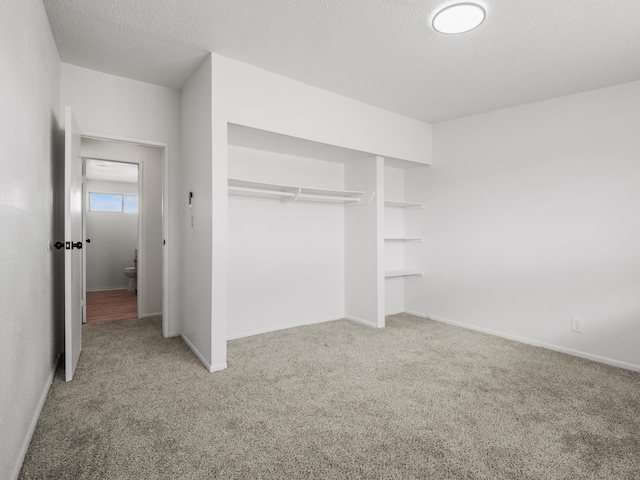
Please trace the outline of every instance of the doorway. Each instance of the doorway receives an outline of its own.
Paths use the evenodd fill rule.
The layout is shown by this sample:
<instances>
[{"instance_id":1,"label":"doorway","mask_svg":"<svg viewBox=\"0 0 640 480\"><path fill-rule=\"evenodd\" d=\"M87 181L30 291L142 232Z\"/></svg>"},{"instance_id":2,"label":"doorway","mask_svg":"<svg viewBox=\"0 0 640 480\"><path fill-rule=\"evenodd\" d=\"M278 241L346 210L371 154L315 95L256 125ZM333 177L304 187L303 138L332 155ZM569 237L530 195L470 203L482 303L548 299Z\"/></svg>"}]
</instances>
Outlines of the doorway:
<instances>
[{"instance_id":1,"label":"doorway","mask_svg":"<svg viewBox=\"0 0 640 480\"><path fill-rule=\"evenodd\" d=\"M83 235L85 239L83 284L86 295L86 308L85 323L131 319L138 318L137 258L142 255L141 233L143 226L139 199L140 183L139 164L83 157Z\"/></svg>"},{"instance_id":2,"label":"doorway","mask_svg":"<svg viewBox=\"0 0 640 480\"><path fill-rule=\"evenodd\" d=\"M83 235L85 239L83 277L83 288L85 304L83 317L87 322L163 316L163 332L166 324L163 312L166 301L164 297L165 266L166 262L164 245L165 219L163 206L164 192L165 148L157 145L83 135L81 141L81 154L84 166L83 201Z\"/></svg>"}]
</instances>

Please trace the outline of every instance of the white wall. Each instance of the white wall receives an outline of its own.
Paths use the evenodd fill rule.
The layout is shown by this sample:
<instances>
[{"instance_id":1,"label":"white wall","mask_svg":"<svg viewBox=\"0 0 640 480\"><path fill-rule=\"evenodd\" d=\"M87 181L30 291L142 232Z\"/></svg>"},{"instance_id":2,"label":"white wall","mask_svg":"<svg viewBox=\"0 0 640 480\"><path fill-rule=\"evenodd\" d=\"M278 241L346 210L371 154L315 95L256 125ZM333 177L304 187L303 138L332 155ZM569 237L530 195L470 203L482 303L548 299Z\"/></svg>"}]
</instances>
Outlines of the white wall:
<instances>
[{"instance_id":1,"label":"white wall","mask_svg":"<svg viewBox=\"0 0 640 480\"><path fill-rule=\"evenodd\" d=\"M383 310L384 300L384 197L385 187L383 175L384 167L384 159L378 156L368 158L348 160L345 165L345 189L353 191L360 191L374 194L367 205L359 205L345 208L345 233L344 237L345 249L345 315L347 319L373 327L382 328L386 324Z\"/></svg>"},{"instance_id":2,"label":"white wall","mask_svg":"<svg viewBox=\"0 0 640 480\"><path fill-rule=\"evenodd\" d=\"M408 187L427 196L427 205L422 217L427 239L426 255L421 260L427 273L425 287L408 299L412 310L589 356L624 366L640 369L640 220L640 134L640 82L635 82L434 125L434 162L424 183L414 182ZM571 333L570 322L572 315L584 319L584 334Z\"/></svg>"},{"instance_id":3,"label":"white wall","mask_svg":"<svg viewBox=\"0 0 640 480\"><path fill-rule=\"evenodd\" d=\"M177 209L179 213L177 226L180 232L181 249L179 273L180 281L179 287L181 300L179 312L181 323L180 334L209 370L224 368L213 361L211 356L212 278L212 129L212 96L211 61L209 56L182 90L182 102L181 106L182 132L181 166L183 182L179 194L175 200ZM193 208L188 207L188 192L193 192Z\"/></svg>"},{"instance_id":4,"label":"white wall","mask_svg":"<svg viewBox=\"0 0 640 480\"><path fill-rule=\"evenodd\" d=\"M162 228L163 224L162 187L163 181L162 150L158 148L85 138L82 141L82 156L93 158L138 163L141 183L139 207L142 215L142 247L139 253L138 266L140 270L139 280L141 284L138 292L141 297L141 309L140 316L154 316L162 313L163 309L162 301L163 297L162 282L163 268L162 247ZM129 262L127 266L133 265Z\"/></svg>"},{"instance_id":5,"label":"white wall","mask_svg":"<svg viewBox=\"0 0 640 480\"><path fill-rule=\"evenodd\" d=\"M344 209L343 205L299 202L282 202L278 199L249 197L229 198L228 253L228 309L227 338L236 338L298 325L338 319L344 317ZM336 190L344 189L344 164L233 146L229 146L229 176L249 180Z\"/></svg>"},{"instance_id":6,"label":"white wall","mask_svg":"<svg viewBox=\"0 0 640 480\"><path fill-rule=\"evenodd\" d=\"M63 63L61 71L61 104L71 106L82 133L92 133L110 137L123 137L168 144L169 176L163 180L168 186L168 195L163 195L164 211L169 213L174 222L169 221L166 239L170 257L169 272L169 331L165 334L174 335L179 333L178 317L180 281L177 274L170 274L178 271L180 250L177 239L179 235L177 218L180 204L174 197L178 198L181 191L180 144L180 93L176 90L111 75Z\"/></svg>"},{"instance_id":7,"label":"white wall","mask_svg":"<svg viewBox=\"0 0 640 480\"><path fill-rule=\"evenodd\" d=\"M49 249L50 244L61 238L54 236L57 221L54 217L54 186L59 183L62 138L59 99L60 61L42 3L37 0L9 0L3 2L0 18L0 157L2 172L0 179L0 266L0 316L2 327L0 340L0 479L16 478L51 381L58 354L61 350L61 317L55 289L60 271L54 263L64 252Z\"/></svg>"},{"instance_id":8,"label":"white wall","mask_svg":"<svg viewBox=\"0 0 640 480\"><path fill-rule=\"evenodd\" d=\"M105 193L138 194L138 187L136 183L128 183L90 180L85 183L87 195L85 202L86 237L92 241L84 246L86 250L86 291L94 291L118 288L127 288L129 279L124 273L124 268L134 266L135 251L138 247L138 213L110 212L90 211L89 206L89 193Z\"/></svg>"},{"instance_id":9,"label":"white wall","mask_svg":"<svg viewBox=\"0 0 640 480\"><path fill-rule=\"evenodd\" d=\"M226 106L226 121L233 123L382 156L429 164L431 160L431 125L412 119L284 77L266 71L219 55L213 55L214 74L220 77L220 88L224 93L223 99Z\"/></svg>"}]
</instances>

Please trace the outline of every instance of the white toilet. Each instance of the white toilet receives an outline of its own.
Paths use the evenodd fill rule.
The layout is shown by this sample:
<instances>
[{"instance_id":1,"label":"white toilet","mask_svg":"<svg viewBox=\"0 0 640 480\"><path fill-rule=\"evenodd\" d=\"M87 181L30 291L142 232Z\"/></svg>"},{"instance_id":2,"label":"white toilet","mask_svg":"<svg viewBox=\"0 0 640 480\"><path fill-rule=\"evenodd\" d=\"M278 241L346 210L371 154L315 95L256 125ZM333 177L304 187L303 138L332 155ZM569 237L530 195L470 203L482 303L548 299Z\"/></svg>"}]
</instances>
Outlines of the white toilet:
<instances>
[{"instance_id":1,"label":"white toilet","mask_svg":"<svg viewBox=\"0 0 640 480\"><path fill-rule=\"evenodd\" d=\"M124 270L125 275L129 278L128 288L126 289L129 291L136 291L136 269L135 265L130 267L125 267Z\"/></svg>"}]
</instances>

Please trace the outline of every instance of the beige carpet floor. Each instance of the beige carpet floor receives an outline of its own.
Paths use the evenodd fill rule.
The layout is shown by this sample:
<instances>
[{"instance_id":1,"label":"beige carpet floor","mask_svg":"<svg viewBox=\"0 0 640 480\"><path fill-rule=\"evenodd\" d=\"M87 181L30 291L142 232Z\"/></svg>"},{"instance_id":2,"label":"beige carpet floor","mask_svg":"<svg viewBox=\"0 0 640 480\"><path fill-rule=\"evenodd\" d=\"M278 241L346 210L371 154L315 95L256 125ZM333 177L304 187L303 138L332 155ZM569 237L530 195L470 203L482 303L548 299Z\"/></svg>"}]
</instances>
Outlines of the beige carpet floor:
<instances>
[{"instance_id":1,"label":"beige carpet floor","mask_svg":"<svg viewBox=\"0 0 640 480\"><path fill-rule=\"evenodd\" d=\"M179 338L163 339L160 318L84 325L84 348L73 383L66 384L58 371L21 470L20 479L309 479L640 479L640 374L407 315L389 317L386 329L371 329L342 320L229 341L227 371L209 374Z\"/></svg>"}]
</instances>

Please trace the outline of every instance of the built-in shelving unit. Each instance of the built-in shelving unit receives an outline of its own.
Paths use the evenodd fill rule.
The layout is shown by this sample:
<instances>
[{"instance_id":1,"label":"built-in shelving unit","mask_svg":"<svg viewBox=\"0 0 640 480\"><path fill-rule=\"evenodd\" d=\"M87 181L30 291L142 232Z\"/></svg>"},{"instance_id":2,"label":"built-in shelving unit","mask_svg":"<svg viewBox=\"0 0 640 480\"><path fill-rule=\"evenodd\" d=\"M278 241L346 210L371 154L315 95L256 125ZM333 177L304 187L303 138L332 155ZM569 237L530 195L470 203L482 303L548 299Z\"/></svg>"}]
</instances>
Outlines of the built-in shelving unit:
<instances>
[{"instance_id":1,"label":"built-in shelving unit","mask_svg":"<svg viewBox=\"0 0 640 480\"><path fill-rule=\"evenodd\" d=\"M416 220L422 216L425 198L419 188L404 188L412 183L415 165L400 164L395 160L239 126L228 125L227 175L228 212L227 245L227 338L234 338L342 317L372 327L385 327L385 315L416 309L405 300L423 287L427 269L419 255L428 239L427 233Z\"/></svg>"},{"instance_id":2,"label":"built-in shelving unit","mask_svg":"<svg viewBox=\"0 0 640 480\"><path fill-rule=\"evenodd\" d=\"M372 194L360 191L336 190L319 189L297 186L260 182L234 178L228 178L228 190L230 195L239 196L278 197L285 201L295 202L300 201L326 202L341 203L345 205L367 203L371 200Z\"/></svg>"},{"instance_id":3,"label":"built-in shelving unit","mask_svg":"<svg viewBox=\"0 0 640 480\"><path fill-rule=\"evenodd\" d=\"M384 189L385 193L384 208L384 242L384 257L385 315L398 313L406 310L406 292L419 287L419 283L425 275L424 267L415 263L416 253L421 247L425 240L414 220L419 213L418 209L424 209L425 204L414 201L423 199L413 197L417 192L406 188L410 176L415 171L400 167L392 162L385 161L384 174Z\"/></svg>"}]
</instances>

